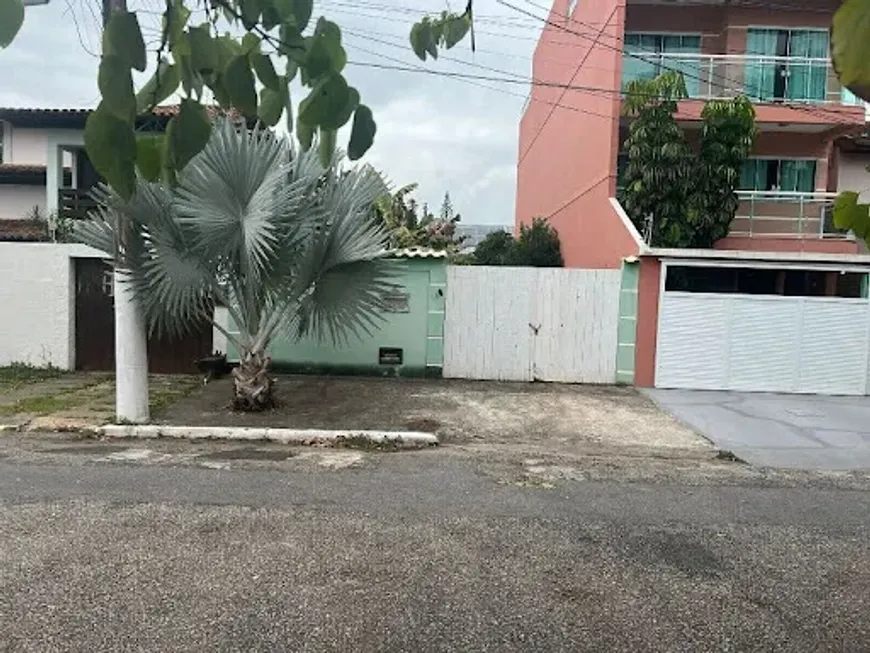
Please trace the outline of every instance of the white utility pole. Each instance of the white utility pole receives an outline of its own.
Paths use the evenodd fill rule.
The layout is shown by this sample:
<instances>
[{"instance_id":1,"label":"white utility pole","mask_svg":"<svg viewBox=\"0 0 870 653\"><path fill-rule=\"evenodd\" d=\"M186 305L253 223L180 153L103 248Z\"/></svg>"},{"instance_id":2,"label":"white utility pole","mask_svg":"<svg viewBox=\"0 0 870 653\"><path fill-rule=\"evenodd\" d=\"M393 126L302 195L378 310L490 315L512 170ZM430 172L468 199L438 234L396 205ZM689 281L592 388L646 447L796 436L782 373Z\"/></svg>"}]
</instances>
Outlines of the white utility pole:
<instances>
[{"instance_id":1,"label":"white utility pole","mask_svg":"<svg viewBox=\"0 0 870 653\"><path fill-rule=\"evenodd\" d=\"M128 275L119 271L116 264L114 275L115 350L116 386L116 417L119 422L144 423L149 421L148 364L147 353L147 329L141 308L135 297ZM127 12L126 0L103 0L103 20L104 28L113 12ZM119 215L119 223L116 227L118 241L116 247L122 251L130 241L130 224L124 217Z\"/></svg>"}]
</instances>

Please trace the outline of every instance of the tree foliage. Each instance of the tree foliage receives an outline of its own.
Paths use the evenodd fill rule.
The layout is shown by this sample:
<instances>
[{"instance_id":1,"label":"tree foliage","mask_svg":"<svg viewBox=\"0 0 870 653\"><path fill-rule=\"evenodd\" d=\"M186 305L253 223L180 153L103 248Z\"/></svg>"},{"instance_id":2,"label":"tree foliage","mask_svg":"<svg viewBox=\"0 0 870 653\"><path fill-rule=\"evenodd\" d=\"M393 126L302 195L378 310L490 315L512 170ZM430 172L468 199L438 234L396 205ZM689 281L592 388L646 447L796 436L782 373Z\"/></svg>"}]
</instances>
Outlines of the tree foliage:
<instances>
[{"instance_id":1,"label":"tree foliage","mask_svg":"<svg viewBox=\"0 0 870 653\"><path fill-rule=\"evenodd\" d=\"M285 116L288 130L294 130L305 151L318 139L322 164L326 166L333 152L337 130L350 121L351 131L347 152L352 161L362 157L374 142L377 126L371 110L343 75L348 59L339 25L322 16L314 20L312 0L173 0L166 0L162 18L160 45L155 55L154 75L136 93L131 72L147 70L147 54L137 11L112 13L104 30L98 84L102 99L96 111L88 119L84 145L96 169L122 198L129 199L135 187L135 168L148 179L155 179L154 162L159 161L159 175L169 181L204 147L212 127L202 103L204 89L209 89L221 109L237 111L272 128ZM425 17L411 28L410 43L418 58L437 57L439 48L450 49L463 39L472 25L471 2L462 14L443 12L437 17ZM136 115L148 112L175 92L181 94L184 111L170 120L166 138L138 148L134 128ZM0 49L12 43L25 18L22 0L0 0ZM288 84L297 77L308 93L300 102L295 117ZM206 20L198 25L190 23L192 5L206 9Z\"/></svg>"},{"instance_id":2,"label":"tree foliage","mask_svg":"<svg viewBox=\"0 0 870 653\"><path fill-rule=\"evenodd\" d=\"M751 151L756 131L754 108L746 97L707 102L701 114L702 122L697 149L693 148L675 117L679 101L687 96L682 74L669 72L651 80L636 80L627 85L625 109L631 120L628 137L624 145L628 160L620 196L624 207L634 223L654 247L711 247L715 241L727 235L739 204L735 192L739 183L742 166Z\"/></svg>"},{"instance_id":3,"label":"tree foliage","mask_svg":"<svg viewBox=\"0 0 870 653\"><path fill-rule=\"evenodd\" d=\"M391 247L397 249L420 247L455 253L461 248L465 238L457 235L456 228L462 217L454 211L448 192L446 192L438 217L431 213L426 204L420 205L411 195L419 185L413 183L402 187L392 195L386 194L379 199L375 206L380 220L389 234Z\"/></svg>"},{"instance_id":4,"label":"tree foliage","mask_svg":"<svg viewBox=\"0 0 870 653\"><path fill-rule=\"evenodd\" d=\"M519 234L516 239L508 232L499 230L491 232L476 247L474 253L474 262L479 265L502 266L563 267L564 263L561 253L560 241L557 231L543 218L534 218L531 225L521 225Z\"/></svg>"},{"instance_id":5,"label":"tree foliage","mask_svg":"<svg viewBox=\"0 0 870 653\"><path fill-rule=\"evenodd\" d=\"M870 3L863 0L845 0L834 16L832 28L832 56L835 69L841 83L858 96L866 101L870 101L870 17ZM840 194L835 202L833 211L834 227L844 231L850 231L870 245L870 205L859 202L859 193L847 191Z\"/></svg>"},{"instance_id":6,"label":"tree foliage","mask_svg":"<svg viewBox=\"0 0 870 653\"><path fill-rule=\"evenodd\" d=\"M177 184L151 183L139 177L131 200L103 186L101 206L91 220L77 222L76 239L112 255L116 251L118 216L131 226L129 238L116 259L116 267L128 275L150 327L157 332L173 334L213 320L215 304L226 307L238 332L229 331L214 323L240 352L241 364L236 396L239 408L260 408L268 405L271 395L266 348L278 332L297 337L308 335L340 342L380 324L382 294L394 289L395 265L382 257L387 241L387 233L371 220L372 204L387 188L381 176L368 165L342 171L339 154L334 155L328 168L322 168L316 150L296 154L286 141L267 132L240 130L229 120L220 120L204 149L178 175Z\"/></svg>"}]
</instances>

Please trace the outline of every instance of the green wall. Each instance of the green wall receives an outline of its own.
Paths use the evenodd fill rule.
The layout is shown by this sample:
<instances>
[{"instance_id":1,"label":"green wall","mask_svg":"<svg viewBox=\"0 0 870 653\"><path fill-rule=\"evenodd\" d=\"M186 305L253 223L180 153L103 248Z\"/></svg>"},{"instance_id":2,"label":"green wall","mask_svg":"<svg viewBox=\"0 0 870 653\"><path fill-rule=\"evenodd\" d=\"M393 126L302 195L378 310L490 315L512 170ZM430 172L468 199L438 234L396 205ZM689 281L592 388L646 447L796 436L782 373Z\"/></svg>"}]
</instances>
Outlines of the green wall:
<instances>
[{"instance_id":1,"label":"green wall","mask_svg":"<svg viewBox=\"0 0 870 653\"><path fill-rule=\"evenodd\" d=\"M402 258L403 274L398 281L407 295L407 312L384 312L385 320L380 329L369 335L362 333L360 338L350 338L346 343L339 345L308 338L293 342L285 338L277 338L270 347L273 368L279 371L298 372L421 376L426 375L440 376L443 358L443 327L446 286L446 260L442 258ZM403 349L403 361L401 365L379 365L379 351L382 347ZM230 360L238 360L238 353L231 345L227 353Z\"/></svg>"},{"instance_id":2,"label":"green wall","mask_svg":"<svg viewBox=\"0 0 870 653\"><path fill-rule=\"evenodd\" d=\"M616 383L621 384L633 384L635 369L635 350L637 323L639 262L623 262L619 307Z\"/></svg>"}]
</instances>

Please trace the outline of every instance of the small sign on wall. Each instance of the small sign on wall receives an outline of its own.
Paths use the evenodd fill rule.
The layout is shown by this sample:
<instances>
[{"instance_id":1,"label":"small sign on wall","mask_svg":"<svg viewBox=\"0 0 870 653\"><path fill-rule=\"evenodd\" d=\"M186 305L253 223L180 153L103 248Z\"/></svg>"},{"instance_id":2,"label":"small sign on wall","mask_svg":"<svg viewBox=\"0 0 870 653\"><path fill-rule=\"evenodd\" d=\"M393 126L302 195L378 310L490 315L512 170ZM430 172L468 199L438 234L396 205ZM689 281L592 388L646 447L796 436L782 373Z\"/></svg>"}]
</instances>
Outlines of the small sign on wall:
<instances>
[{"instance_id":1,"label":"small sign on wall","mask_svg":"<svg viewBox=\"0 0 870 653\"><path fill-rule=\"evenodd\" d=\"M380 347L379 350L379 365L403 365L403 348Z\"/></svg>"},{"instance_id":2,"label":"small sign on wall","mask_svg":"<svg viewBox=\"0 0 870 653\"><path fill-rule=\"evenodd\" d=\"M410 313L410 298L409 293L396 291L381 294L381 308L383 312L390 313Z\"/></svg>"}]
</instances>

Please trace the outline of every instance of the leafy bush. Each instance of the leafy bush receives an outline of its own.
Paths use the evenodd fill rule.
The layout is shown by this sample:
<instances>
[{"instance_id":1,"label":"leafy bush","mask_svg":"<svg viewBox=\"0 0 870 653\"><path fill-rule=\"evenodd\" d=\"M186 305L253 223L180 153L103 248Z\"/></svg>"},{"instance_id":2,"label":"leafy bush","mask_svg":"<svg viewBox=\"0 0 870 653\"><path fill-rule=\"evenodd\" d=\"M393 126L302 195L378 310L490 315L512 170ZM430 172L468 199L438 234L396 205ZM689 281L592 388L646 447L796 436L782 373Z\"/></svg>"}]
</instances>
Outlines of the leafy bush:
<instances>
[{"instance_id":1,"label":"leafy bush","mask_svg":"<svg viewBox=\"0 0 870 653\"><path fill-rule=\"evenodd\" d=\"M485 239L479 243L474 253L475 263L479 265L543 267L563 267L564 263L561 253L559 236L555 229L543 218L534 218L531 225L521 225L519 237L515 239L509 233L501 231L491 232Z\"/></svg>"}]
</instances>

